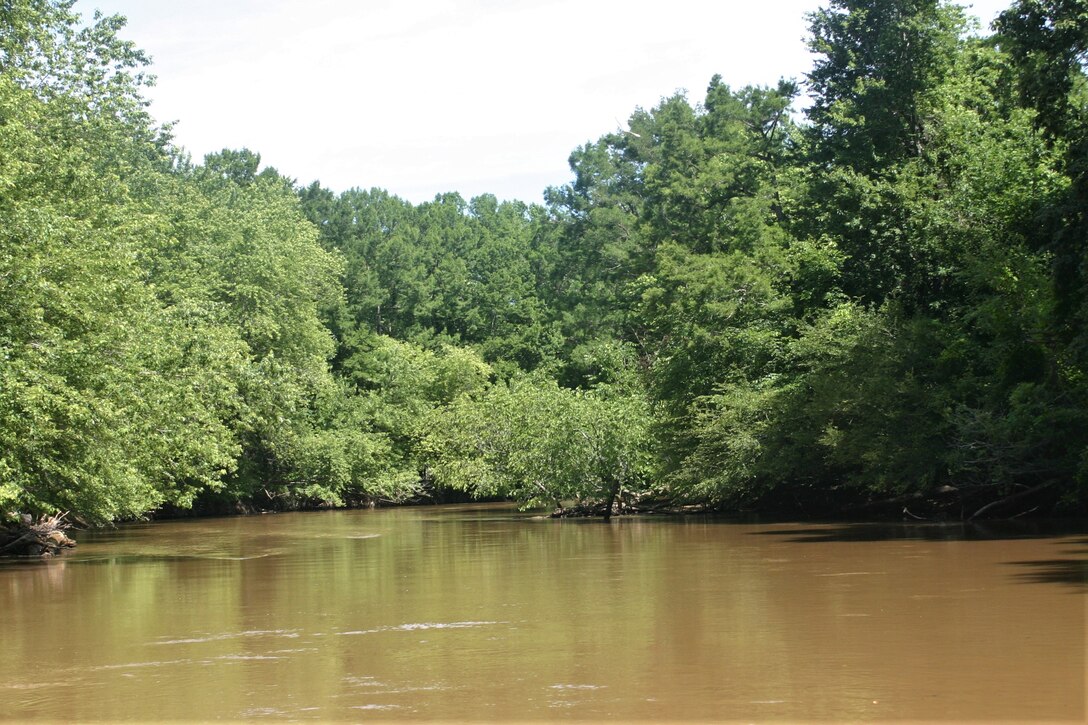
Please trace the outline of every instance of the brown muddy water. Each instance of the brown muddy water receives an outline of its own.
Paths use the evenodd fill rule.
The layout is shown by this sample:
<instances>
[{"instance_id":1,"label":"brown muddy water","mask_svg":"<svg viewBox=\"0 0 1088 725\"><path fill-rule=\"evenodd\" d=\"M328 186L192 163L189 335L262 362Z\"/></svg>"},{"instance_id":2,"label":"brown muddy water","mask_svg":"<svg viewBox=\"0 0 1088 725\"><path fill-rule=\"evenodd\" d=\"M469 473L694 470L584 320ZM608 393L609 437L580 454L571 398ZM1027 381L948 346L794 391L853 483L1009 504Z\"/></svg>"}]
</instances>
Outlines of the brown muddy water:
<instances>
[{"instance_id":1,"label":"brown muddy water","mask_svg":"<svg viewBox=\"0 0 1088 725\"><path fill-rule=\"evenodd\" d=\"M501 505L310 513L158 523L81 536L78 549L56 561L0 564L0 718L16 721L369 721L373 720L594 721L1084 721L1086 713L1086 596L1088 592L1088 531L912 526L740 524L703 519L540 520Z\"/></svg>"}]
</instances>

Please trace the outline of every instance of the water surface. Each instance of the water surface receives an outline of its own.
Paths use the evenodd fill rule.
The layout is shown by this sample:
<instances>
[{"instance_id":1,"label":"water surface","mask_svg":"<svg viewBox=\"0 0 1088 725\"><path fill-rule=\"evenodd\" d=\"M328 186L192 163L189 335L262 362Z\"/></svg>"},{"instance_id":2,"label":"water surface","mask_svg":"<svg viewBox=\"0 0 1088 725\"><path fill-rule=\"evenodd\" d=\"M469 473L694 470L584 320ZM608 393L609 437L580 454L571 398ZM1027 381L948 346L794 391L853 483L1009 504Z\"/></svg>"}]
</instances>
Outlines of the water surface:
<instances>
[{"instance_id":1,"label":"water surface","mask_svg":"<svg viewBox=\"0 0 1088 725\"><path fill-rule=\"evenodd\" d=\"M81 536L78 549L56 561L0 565L0 719L77 721L166 720L418 720L989 721L1084 721L1088 534L941 526L744 525L702 518L543 521L501 505L310 513L158 523Z\"/></svg>"}]
</instances>

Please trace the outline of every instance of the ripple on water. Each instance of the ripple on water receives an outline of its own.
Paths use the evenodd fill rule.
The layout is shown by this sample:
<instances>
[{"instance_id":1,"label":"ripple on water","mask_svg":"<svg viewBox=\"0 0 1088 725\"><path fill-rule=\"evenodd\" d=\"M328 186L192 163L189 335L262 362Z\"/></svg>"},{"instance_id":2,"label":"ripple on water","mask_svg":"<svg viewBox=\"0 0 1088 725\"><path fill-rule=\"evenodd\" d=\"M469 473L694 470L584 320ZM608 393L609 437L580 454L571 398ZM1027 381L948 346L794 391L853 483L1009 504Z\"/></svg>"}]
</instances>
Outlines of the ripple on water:
<instances>
[{"instance_id":1,"label":"ripple on water","mask_svg":"<svg viewBox=\"0 0 1088 725\"><path fill-rule=\"evenodd\" d=\"M103 665L87 668L91 671L105 671L114 670L143 668L190 664L197 661L190 658L160 661L149 661Z\"/></svg>"},{"instance_id":2,"label":"ripple on water","mask_svg":"<svg viewBox=\"0 0 1088 725\"><path fill-rule=\"evenodd\" d=\"M54 682L4 683L0 684L0 689L18 690L20 691L46 689L50 688L71 686L73 682L58 681Z\"/></svg>"},{"instance_id":3,"label":"ripple on water","mask_svg":"<svg viewBox=\"0 0 1088 725\"><path fill-rule=\"evenodd\" d=\"M389 689L381 690L382 694L400 694L424 692L443 692L461 688L453 688L444 684L433 684L431 685L421 685L397 687Z\"/></svg>"},{"instance_id":4,"label":"ripple on water","mask_svg":"<svg viewBox=\"0 0 1088 725\"><path fill-rule=\"evenodd\" d=\"M357 687L386 687L386 685L372 676L345 676L342 681L350 685Z\"/></svg>"},{"instance_id":5,"label":"ripple on water","mask_svg":"<svg viewBox=\"0 0 1088 725\"><path fill-rule=\"evenodd\" d=\"M282 660L287 658L281 656L265 655L254 655L232 654L216 656L213 660L224 661L250 661L273 660Z\"/></svg>"},{"instance_id":6,"label":"ripple on water","mask_svg":"<svg viewBox=\"0 0 1088 725\"><path fill-rule=\"evenodd\" d=\"M547 688L553 692L553 696L561 699L552 699L548 701L548 708L569 708L584 704L584 700L578 696L606 689L607 686L583 683L559 683L551 685Z\"/></svg>"},{"instance_id":7,"label":"ripple on water","mask_svg":"<svg viewBox=\"0 0 1088 725\"><path fill-rule=\"evenodd\" d=\"M373 676L344 676L341 681L350 687L364 691L367 697L406 695L431 692L447 692L465 688L452 686L442 682L413 684L409 683L401 683L393 684L381 681Z\"/></svg>"},{"instance_id":8,"label":"ripple on water","mask_svg":"<svg viewBox=\"0 0 1088 725\"><path fill-rule=\"evenodd\" d=\"M191 558L226 561L246 561L259 559L282 555L285 551L281 549L277 549L258 554L233 556L229 555L220 555L216 554L208 555L196 555Z\"/></svg>"},{"instance_id":9,"label":"ripple on water","mask_svg":"<svg viewBox=\"0 0 1088 725\"><path fill-rule=\"evenodd\" d=\"M353 706L350 708L354 710L371 711L389 711L401 709L401 705L387 704L366 704Z\"/></svg>"},{"instance_id":10,"label":"ripple on water","mask_svg":"<svg viewBox=\"0 0 1088 725\"><path fill-rule=\"evenodd\" d=\"M285 710L273 707L256 707L246 709L240 712L241 719L251 719L257 717L266 717L270 716L281 717L290 714Z\"/></svg>"},{"instance_id":11,"label":"ripple on water","mask_svg":"<svg viewBox=\"0 0 1088 725\"><path fill-rule=\"evenodd\" d=\"M135 662L101 665L87 668L91 671L107 671L165 667L181 665L210 665L216 662L264 661L284 660L288 658L282 656L268 655L236 654L226 654L208 658L189 658Z\"/></svg>"},{"instance_id":12,"label":"ripple on water","mask_svg":"<svg viewBox=\"0 0 1088 725\"><path fill-rule=\"evenodd\" d=\"M371 634L387 632L457 629L470 628L503 624L509 624L509 622L487 621L461 621L463 622L440 623L435 622L427 623L408 623L399 625L385 626L363 630L353 630L336 633L342 636Z\"/></svg>"},{"instance_id":13,"label":"ripple on water","mask_svg":"<svg viewBox=\"0 0 1088 725\"><path fill-rule=\"evenodd\" d=\"M248 630L241 632L233 632L214 634L197 637L162 640L149 643L155 645L193 644L228 640L242 638L268 637L297 638L301 635L297 630Z\"/></svg>"}]
</instances>

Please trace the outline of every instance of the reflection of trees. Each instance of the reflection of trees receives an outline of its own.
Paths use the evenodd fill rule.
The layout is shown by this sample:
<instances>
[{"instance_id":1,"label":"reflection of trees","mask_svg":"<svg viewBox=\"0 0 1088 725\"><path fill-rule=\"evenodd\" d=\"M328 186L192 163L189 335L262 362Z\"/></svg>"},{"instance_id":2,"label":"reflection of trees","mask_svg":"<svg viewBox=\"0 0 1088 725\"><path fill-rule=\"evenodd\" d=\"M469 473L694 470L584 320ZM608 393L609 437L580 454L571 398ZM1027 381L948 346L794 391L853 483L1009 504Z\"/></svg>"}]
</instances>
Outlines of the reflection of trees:
<instances>
[{"instance_id":1,"label":"reflection of trees","mask_svg":"<svg viewBox=\"0 0 1088 725\"><path fill-rule=\"evenodd\" d=\"M1008 560L1019 558L1024 580L1085 585L1087 539L1059 539L1060 555L1047 558L1048 541L953 541L919 536L852 539L837 526L750 526L703 519L537 520L501 507L333 512L170 523L101 544L87 540L71 558L32 568L9 567L0 581L0 622L6 654L0 680L12 683L63 677L69 686L50 691L52 706L76 719L146 718L151 686L155 711L187 718L243 717L250 707L321 707L323 719L352 719L354 705L398 705L419 718L518 720L553 715L549 703L564 702L585 718L938 718L957 702L973 717L1019 712L1016 693L1032 687L1049 696L1038 717L1066 713L1072 677L1082 677L1069 632L1083 625L1083 607L1059 588L1008 586ZM987 686L983 705L967 692L984 662L989 680L1018 679L1006 690ZM1020 635L1008 623L1045 606L1048 617L1019 622Z\"/></svg>"},{"instance_id":2,"label":"reflection of trees","mask_svg":"<svg viewBox=\"0 0 1088 725\"><path fill-rule=\"evenodd\" d=\"M1053 560L1014 562L1015 565L1024 567L1030 570L1018 573L1017 578L1024 581L1035 583L1047 583L1072 585L1082 589L1088 589L1088 560L1082 559L1057 559Z\"/></svg>"},{"instance_id":3,"label":"reflection of trees","mask_svg":"<svg viewBox=\"0 0 1088 725\"><path fill-rule=\"evenodd\" d=\"M1088 538L1082 538L1073 542L1076 548L1063 550L1062 553L1076 558L1059 558L1043 560L1020 561L1012 562L1013 566L1023 568L1015 575L1018 580L1031 583L1058 584L1073 586L1080 590L1088 590Z\"/></svg>"}]
</instances>

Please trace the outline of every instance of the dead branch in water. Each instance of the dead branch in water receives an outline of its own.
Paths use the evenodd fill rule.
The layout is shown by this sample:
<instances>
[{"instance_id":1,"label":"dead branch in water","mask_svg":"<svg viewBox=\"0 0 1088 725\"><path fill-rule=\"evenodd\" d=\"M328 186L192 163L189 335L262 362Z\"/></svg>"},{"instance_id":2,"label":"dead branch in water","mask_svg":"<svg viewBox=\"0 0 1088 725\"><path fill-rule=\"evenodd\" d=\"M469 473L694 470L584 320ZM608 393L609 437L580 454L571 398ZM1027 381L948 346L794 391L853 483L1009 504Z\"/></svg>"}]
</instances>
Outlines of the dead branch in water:
<instances>
[{"instance_id":1,"label":"dead branch in water","mask_svg":"<svg viewBox=\"0 0 1088 725\"><path fill-rule=\"evenodd\" d=\"M48 558L58 555L65 549L76 546L76 542L65 533L71 527L65 520L68 512L64 512L50 516L41 516L36 523L29 515L25 515L21 524L7 529L0 529L0 555L11 556L37 556Z\"/></svg>"}]
</instances>

